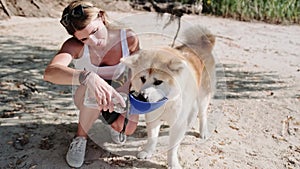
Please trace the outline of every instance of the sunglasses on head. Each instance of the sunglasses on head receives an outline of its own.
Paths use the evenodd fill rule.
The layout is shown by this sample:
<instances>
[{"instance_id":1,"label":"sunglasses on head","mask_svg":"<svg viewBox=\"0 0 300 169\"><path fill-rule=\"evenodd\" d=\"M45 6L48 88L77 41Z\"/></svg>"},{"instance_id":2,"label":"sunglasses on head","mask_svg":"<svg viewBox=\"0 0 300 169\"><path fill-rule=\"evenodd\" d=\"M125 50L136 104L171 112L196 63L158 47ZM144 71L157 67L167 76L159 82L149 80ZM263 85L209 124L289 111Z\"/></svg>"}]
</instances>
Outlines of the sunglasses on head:
<instances>
[{"instance_id":1,"label":"sunglasses on head","mask_svg":"<svg viewBox=\"0 0 300 169\"><path fill-rule=\"evenodd\" d=\"M65 27L66 27L70 24L71 20L70 22L70 17L78 19L79 18L83 17L85 15L84 12L84 8L88 8L93 6L87 6L79 5L73 9L68 13L64 15L60 21L61 24Z\"/></svg>"}]
</instances>

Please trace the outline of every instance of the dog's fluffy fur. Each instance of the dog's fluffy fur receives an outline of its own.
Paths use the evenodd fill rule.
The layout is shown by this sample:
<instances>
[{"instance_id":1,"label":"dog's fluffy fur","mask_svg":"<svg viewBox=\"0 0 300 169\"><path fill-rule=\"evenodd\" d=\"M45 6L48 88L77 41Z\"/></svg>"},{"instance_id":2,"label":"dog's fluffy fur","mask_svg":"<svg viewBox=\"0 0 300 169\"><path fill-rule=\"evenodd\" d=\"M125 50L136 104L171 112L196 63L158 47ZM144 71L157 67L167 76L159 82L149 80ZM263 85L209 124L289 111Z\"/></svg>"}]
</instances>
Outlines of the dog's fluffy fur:
<instances>
[{"instance_id":1,"label":"dog's fluffy fur","mask_svg":"<svg viewBox=\"0 0 300 169\"><path fill-rule=\"evenodd\" d=\"M169 98L165 105L152 112L145 115L147 127L148 140L143 150L137 154L138 158L149 158L155 150L161 124L164 120L170 125L169 138L169 144L167 156L169 168L181 168L178 159L177 152L179 145L192 122L198 117L200 123L199 130L201 138L207 138L209 134L207 127L207 109L214 90L215 78L215 63L212 51L215 41L215 36L206 29L198 25L189 28L184 34L185 39L183 45L174 48L168 47L159 47L145 50L141 50L133 56L122 59L121 62L127 65L132 70L131 90L143 96L146 101L153 102L157 101L164 97Z\"/></svg>"}]
</instances>

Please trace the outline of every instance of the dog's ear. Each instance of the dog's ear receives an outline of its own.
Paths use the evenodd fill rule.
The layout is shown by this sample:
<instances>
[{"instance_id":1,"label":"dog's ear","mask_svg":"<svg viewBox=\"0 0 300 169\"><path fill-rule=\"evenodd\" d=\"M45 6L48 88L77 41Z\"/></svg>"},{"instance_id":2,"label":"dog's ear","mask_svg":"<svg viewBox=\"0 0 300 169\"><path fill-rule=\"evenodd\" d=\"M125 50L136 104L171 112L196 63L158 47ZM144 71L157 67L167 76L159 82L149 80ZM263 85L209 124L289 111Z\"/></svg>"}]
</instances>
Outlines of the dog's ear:
<instances>
[{"instance_id":1,"label":"dog's ear","mask_svg":"<svg viewBox=\"0 0 300 169\"><path fill-rule=\"evenodd\" d=\"M187 63L185 61L177 59L172 59L167 65L168 69L172 72L178 74L181 72L186 65Z\"/></svg>"},{"instance_id":2,"label":"dog's ear","mask_svg":"<svg viewBox=\"0 0 300 169\"><path fill-rule=\"evenodd\" d=\"M130 68L136 67L138 64L138 60L140 53L140 51L135 53L134 54L127 57L121 58L120 62L124 64Z\"/></svg>"}]
</instances>

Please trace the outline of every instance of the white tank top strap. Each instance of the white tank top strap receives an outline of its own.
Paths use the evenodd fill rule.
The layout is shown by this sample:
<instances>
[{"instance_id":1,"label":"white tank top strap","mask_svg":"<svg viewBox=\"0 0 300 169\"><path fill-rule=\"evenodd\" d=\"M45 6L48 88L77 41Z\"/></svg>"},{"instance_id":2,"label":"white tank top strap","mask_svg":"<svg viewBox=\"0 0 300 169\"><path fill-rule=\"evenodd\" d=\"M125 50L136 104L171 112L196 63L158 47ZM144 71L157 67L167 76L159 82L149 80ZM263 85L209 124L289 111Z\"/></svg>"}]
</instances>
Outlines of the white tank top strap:
<instances>
[{"instance_id":1,"label":"white tank top strap","mask_svg":"<svg viewBox=\"0 0 300 169\"><path fill-rule=\"evenodd\" d=\"M87 66L85 65L89 65L90 64L90 60L87 45L84 45L83 50L81 57L77 59L73 59L73 63L76 69L78 69L82 70Z\"/></svg>"},{"instance_id":2,"label":"white tank top strap","mask_svg":"<svg viewBox=\"0 0 300 169\"><path fill-rule=\"evenodd\" d=\"M120 35L121 33L121 39L122 53L122 57L126 57L130 55L130 53L127 40L126 29L121 29Z\"/></svg>"},{"instance_id":3,"label":"white tank top strap","mask_svg":"<svg viewBox=\"0 0 300 169\"><path fill-rule=\"evenodd\" d=\"M88 45L84 44L83 55L84 56L89 60L90 60L90 58L89 55L90 57Z\"/></svg>"},{"instance_id":4,"label":"white tank top strap","mask_svg":"<svg viewBox=\"0 0 300 169\"><path fill-rule=\"evenodd\" d=\"M126 29L121 29L120 32L121 41L122 53L122 57L127 57L131 54L130 53L127 40ZM125 74L126 68L126 67L123 63L119 63L117 68L114 73L113 78L114 79L118 81L117 79L119 79L124 72ZM122 83L124 83L123 81Z\"/></svg>"}]
</instances>

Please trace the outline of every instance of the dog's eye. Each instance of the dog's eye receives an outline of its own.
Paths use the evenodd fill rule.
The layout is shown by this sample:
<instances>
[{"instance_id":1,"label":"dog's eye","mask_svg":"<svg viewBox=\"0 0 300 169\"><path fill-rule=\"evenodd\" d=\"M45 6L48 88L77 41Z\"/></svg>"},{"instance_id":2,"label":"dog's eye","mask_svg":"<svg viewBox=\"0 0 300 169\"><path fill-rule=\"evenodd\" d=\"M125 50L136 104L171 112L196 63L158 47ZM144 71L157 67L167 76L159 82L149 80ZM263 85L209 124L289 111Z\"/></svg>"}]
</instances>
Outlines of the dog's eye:
<instances>
[{"instance_id":1,"label":"dog's eye","mask_svg":"<svg viewBox=\"0 0 300 169\"><path fill-rule=\"evenodd\" d=\"M140 78L143 84L144 83L146 82L146 78L147 77L144 76L140 77Z\"/></svg>"},{"instance_id":2,"label":"dog's eye","mask_svg":"<svg viewBox=\"0 0 300 169\"><path fill-rule=\"evenodd\" d=\"M155 80L153 84L157 86L161 84L162 83L164 82L161 80Z\"/></svg>"}]
</instances>

